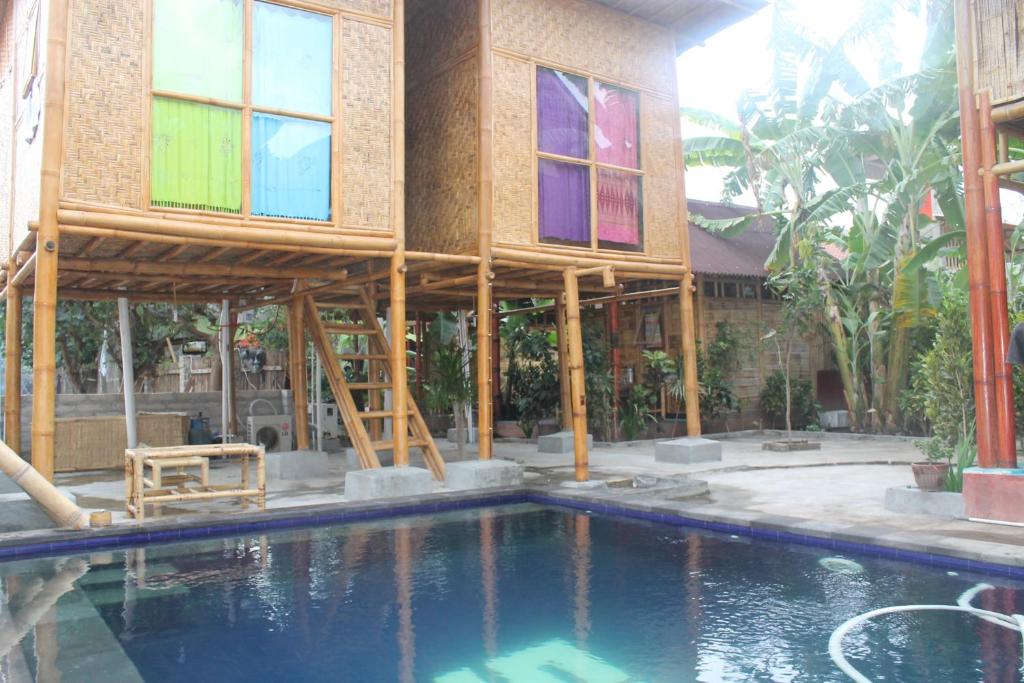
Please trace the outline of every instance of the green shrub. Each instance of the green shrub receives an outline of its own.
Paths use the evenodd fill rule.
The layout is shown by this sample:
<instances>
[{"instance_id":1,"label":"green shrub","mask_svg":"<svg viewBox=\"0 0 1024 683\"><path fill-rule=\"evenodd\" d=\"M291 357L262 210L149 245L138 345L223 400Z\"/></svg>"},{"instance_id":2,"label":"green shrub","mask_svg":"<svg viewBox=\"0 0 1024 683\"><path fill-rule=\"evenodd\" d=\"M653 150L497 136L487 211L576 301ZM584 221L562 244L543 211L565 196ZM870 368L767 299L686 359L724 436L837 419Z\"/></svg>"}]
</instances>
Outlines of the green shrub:
<instances>
[{"instance_id":1,"label":"green shrub","mask_svg":"<svg viewBox=\"0 0 1024 683\"><path fill-rule=\"evenodd\" d=\"M768 376L760 395L760 408L766 427L779 429L785 428L786 408L786 387L785 374L779 369ZM792 406L792 423L793 429L801 430L813 425L817 425L817 406L814 398L812 385L809 380L791 378Z\"/></svg>"}]
</instances>

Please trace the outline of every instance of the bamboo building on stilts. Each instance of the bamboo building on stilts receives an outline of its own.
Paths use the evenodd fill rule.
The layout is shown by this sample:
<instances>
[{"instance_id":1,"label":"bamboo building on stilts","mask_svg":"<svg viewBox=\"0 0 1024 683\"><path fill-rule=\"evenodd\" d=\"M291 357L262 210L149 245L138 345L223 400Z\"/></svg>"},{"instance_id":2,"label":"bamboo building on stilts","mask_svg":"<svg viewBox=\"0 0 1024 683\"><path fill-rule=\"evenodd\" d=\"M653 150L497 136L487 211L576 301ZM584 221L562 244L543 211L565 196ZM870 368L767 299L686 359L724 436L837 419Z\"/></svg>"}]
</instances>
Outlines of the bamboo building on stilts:
<instances>
[{"instance_id":1,"label":"bamboo building on stilts","mask_svg":"<svg viewBox=\"0 0 1024 683\"><path fill-rule=\"evenodd\" d=\"M0 0L0 116L3 120L0 165L10 176L0 187L7 312L4 442L20 449L20 312L27 298L33 308L31 464L51 481L55 466L56 301L62 299L221 304L228 329L239 311L269 305L287 306L297 448L308 448L305 337L312 338L362 467L378 468L382 451L393 451L395 467L408 466L410 449L420 449L434 478L444 479L445 465L408 390L405 335L382 329L405 330L408 310L469 310L475 312L481 460L492 458L494 309L500 300L544 296L557 300L566 427L574 430L577 479L588 477L580 309L590 301L634 295L645 287L679 288L690 434L699 434L692 298L675 55L763 5L752 0ZM335 334L365 338L356 350L338 353ZM349 382L339 361L358 364L368 379Z\"/></svg>"}]
</instances>

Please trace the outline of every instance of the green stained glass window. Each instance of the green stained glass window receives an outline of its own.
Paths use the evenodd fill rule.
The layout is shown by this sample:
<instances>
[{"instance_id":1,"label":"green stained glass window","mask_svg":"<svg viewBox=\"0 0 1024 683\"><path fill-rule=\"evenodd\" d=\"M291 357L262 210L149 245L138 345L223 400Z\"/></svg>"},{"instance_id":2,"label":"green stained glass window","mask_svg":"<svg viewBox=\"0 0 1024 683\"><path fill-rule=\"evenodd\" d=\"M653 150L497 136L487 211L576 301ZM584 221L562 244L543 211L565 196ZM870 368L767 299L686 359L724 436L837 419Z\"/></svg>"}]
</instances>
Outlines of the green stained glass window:
<instances>
[{"instance_id":1,"label":"green stained glass window","mask_svg":"<svg viewBox=\"0 0 1024 683\"><path fill-rule=\"evenodd\" d=\"M241 101L243 77L243 0L155 0L153 24L153 85L154 89L232 101Z\"/></svg>"}]
</instances>

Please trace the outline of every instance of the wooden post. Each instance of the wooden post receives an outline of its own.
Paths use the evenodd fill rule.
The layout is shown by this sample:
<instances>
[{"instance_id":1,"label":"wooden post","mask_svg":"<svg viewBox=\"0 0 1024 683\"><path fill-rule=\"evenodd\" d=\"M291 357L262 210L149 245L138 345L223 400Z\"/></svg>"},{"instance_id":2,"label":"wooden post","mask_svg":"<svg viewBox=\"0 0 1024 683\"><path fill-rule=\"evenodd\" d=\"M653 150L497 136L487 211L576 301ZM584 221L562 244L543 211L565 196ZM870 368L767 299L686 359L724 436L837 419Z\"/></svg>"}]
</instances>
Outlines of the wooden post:
<instances>
[{"instance_id":1,"label":"wooden post","mask_svg":"<svg viewBox=\"0 0 1024 683\"><path fill-rule=\"evenodd\" d=\"M575 478L578 482L587 481L589 477L587 439L587 418L585 390L585 379L583 359L582 331L580 315L578 284L576 268L570 267L563 272L565 294L566 324L568 335L570 390L574 444Z\"/></svg>"},{"instance_id":2,"label":"wooden post","mask_svg":"<svg viewBox=\"0 0 1024 683\"><path fill-rule=\"evenodd\" d=\"M128 448L138 448L137 421L134 392L134 365L128 299L122 296L118 300L119 330L120 334L122 375L122 389L125 411L126 439Z\"/></svg>"},{"instance_id":3,"label":"wooden post","mask_svg":"<svg viewBox=\"0 0 1024 683\"><path fill-rule=\"evenodd\" d=\"M296 298L288 304L289 320L289 372L295 415L295 433L296 449L301 450L309 449L308 410L306 374L306 360L305 327L303 313L304 299ZM325 358L324 363L336 362L331 358Z\"/></svg>"},{"instance_id":4,"label":"wooden post","mask_svg":"<svg viewBox=\"0 0 1024 683\"><path fill-rule=\"evenodd\" d=\"M991 171L996 162L996 133L992 118L990 92L986 90L979 94L981 160L984 172L983 191L985 206L985 227L990 285L994 379L997 425L996 434L996 458L998 467L1013 468L1017 467L1015 417L1012 367L1007 361L1010 327L1008 318L1005 252L1002 215L998 179Z\"/></svg>"},{"instance_id":5,"label":"wooden post","mask_svg":"<svg viewBox=\"0 0 1024 683\"><path fill-rule=\"evenodd\" d=\"M698 437L701 433L699 396L699 388L697 374L696 347L694 336L694 315L692 289L693 280L692 275L687 275L680 282L680 302L681 338L684 366L684 386L687 432L689 437Z\"/></svg>"},{"instance_id":6,"label":"wooden post","mask_svg":"<svg viewBox=\"0 0 1024 683\"><path fill-rule=\"evenodd\" d=\"M978 462L981 467L996 467L995 395L993 377L992 325L985 225L983 191L978 171L981 167L979 149L978 113L974 95L971 56L970 13L969 0L956 0L954 4L956 36L956 46L965 197L966 245L969 282L969 304L972 326L973 365L976 412L976 434L978 446Z\"/></svg>"},{"instance_id":7,"label":"wooden post","mask_svg":"<svg viewBox=\"0 0 1024 683\"><path fill-rule=\"evenodd\" d=\"M404 0L396 0L394 10L393 41L394 68L393 73L393 129L395 162L393 166L393 214L396 245L391 261L390 283L391 333L392 431L394 462L395 467L408 466L408 423L409 407L406 350L406 296L405 227L405 103Z\"/></svg>"},{"instance_id":8,"label":"wooden post","mask_svg":"<svg viewBox=\"0 0 1024 683\"><path fill-rule=\"evenodd\" d=\"M568 346L569 342L565 316L565 307L562 295L555 299L555 309L557 337L560 390L561 418L561 430L566 431L571 431L573 426L572 417L572 405L570 383ZM526 435L527 439L532 435Z\"/></svg>"},{"instance_id":9,"label":"wooden post","mask_svg":"<svg viewBox=\"0 0 1024 683\"><path fill-rule=\"evenodd\" d=\"M478 251L480 259L477 271L477 370L479 455L483 461L492 458L493 430L491 355L492 318L493 312L491 266L492 262L493 146L493 105L491 27L491 0L479 0L478 13L479 24L478 61L479 93L478 168Z\"/></svg>"},{"instance_id":10,"label":"wooden post","mask_svg":"<svg viewBox=\"0 0 1024 683\"><path fill-rule=\"evenodd\" d=\"M612 429L614 438L618 438L619 426L621 371L621 342L619 338L619 303L614 301L609 304L608 314L609 318L609 336L611 356L613 392L612 397Z\"/></svg>"},{"instance_id":11,"label":"wooden post","mask_svg":"<svg viewBox=\"0 0 1024 683\"><path fill-rule=\"evenodd\" d=\"M424 358L425 351L424 346L424 335L423 322L421 314L418 310L415 315L415 337L416 341L415 358L415 363L416 401L423 401L423 376L425 371Z\"/></svg>"},{"instance_id":12,"label":"wooden post","mask_svg":"<svg viewBox=\"0 0 1024 683\"><path fill-rule=\"evenodd\" d=\"M58 209L60 189L60 172L63 154L64 108L68 0L49 0L49 17L47 31L46 75L40 184L40 205L38 225L34 297L33 354L32 465L49 481L53 480L56 383L56 318L59 232L58 223Z\"/></svg>"},{"instance_id":13,"label":"wooden post","mask_svg":"<svg viewBox=\"0 0 1024 683\"><path fill-rule=\"evenodd\" d=\"M371 383L379 382L384 367L381 361L371 358L366 361L367 381ZM367 392L367 401L371 411L381 411L384 407L384 391L372 389ZM366 427L372 441L381 441L383 437L384 420L370 420ZM368 299L375 307L378 287L376 282L372 282L367 285ZM366 353L371 354L369 337L356 338L356 344L366 344ZM367 267L372 272L372 262L369 262ZM376 318L376 309L369 313Z\"/></svg>"},{"instance_id":14,"label":"wooden post","mask_svg":"<svg viewBox=\"0 0 1024 683\"><path fill-rule=\"evenodd\" d=\"M500 366L501 352L499 319L496 315L492 317L491 337L492 343L492 363L491 380L492 414L496 420L500 418L502 411L501 376Z\"/></svg>"},{"instance_id":15,"label":"wooden post","mask_svg":"<svg viewBox=\"0 0 1024 683\"><path fill-rule=\"evenodd\" d=\"M21 365L22 343L21 333L22 321L22 288L8 285L6 299L5 344L5 392L4 415L4 440L17 450L21 450Z\"/></svg>"}]
</instances>

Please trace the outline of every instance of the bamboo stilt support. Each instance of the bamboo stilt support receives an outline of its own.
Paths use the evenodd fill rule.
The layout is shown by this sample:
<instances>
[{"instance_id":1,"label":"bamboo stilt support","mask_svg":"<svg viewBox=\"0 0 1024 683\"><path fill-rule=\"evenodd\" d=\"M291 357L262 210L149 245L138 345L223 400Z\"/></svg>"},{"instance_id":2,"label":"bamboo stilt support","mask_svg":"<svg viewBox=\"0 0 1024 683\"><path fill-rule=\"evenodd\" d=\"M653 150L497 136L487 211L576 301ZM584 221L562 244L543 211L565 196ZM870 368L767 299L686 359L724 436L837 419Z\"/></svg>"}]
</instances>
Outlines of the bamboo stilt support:
<instances>
[{"instance_id":1,"label":"bamboo stilt support","mask_svg":"<svg viewBox=\"0 0 1024 683\"><path fill-rule=\"evenodd\" d=\"M684 366L684 388L687 430L688 437L698 437L701 433L699 397L699 388L697 372L696 345L694 335L694 314L692 290L692 276L687 276L680 283L680 307L682 351Z\"/></svg>"},{"instance_id":2,"label":"bamboo stilt support","mask_svg":"<svg viewBox=\"0 0 1024 683\"><path fill-rule=\"evenodd\" d=\"M493 217L493 109L491 23L491 0L478 0L479 35L477 51L478 65L478 165L478 253L481 260L477 269L477 379L479 454L481 460L491 460L493 441L493 419L491 358L493 297L491 269Z\"/></svg>"},{"instance_id":3,"label":"bamboo stilt support","mask_svg":"<svg viewBox=\"0 0 1024 683\"><path fill-rule=\"evenodd\" d=\"M983 193L985 205L985 227L990 288L995 397L997 422L996 437L996 459L999 467L1017 468L1015 417L1012 367L1007 361L1010 325L1008 316L1006 271L1002 213L997 176L989 172L983 175ZM980 128L981 162L984 169L990 169L996 164L996 133L992 118L990 94L987 90L980 93Z\"/></svg>"},{"instance_id":4,"label":"bamboo stilt support","mask_svg":"<svg viewBox=\"0 0 1024 683\"><path fill-rule=\"evenodd\" d=\"M6 293L5 350L5 373L4 426L4 440L20 450L21 446L21 386L22 324L22 291L20 287L8 286Z\"/></svg>"},{"instance_id":5,"label":"bamboo stilt support","mask_svg":"<svg viewBox=\"0 0 1024 683\"><path fill-rule=\"evenodd\" d=\"M88 517L85 512L66 498L45 476L24 460L5 443L0 441L0 470L27 493L34 501L38 503L55 523L62 527L77 529L85 529L88 525Z\"/></svg>"},{"instance_id":6,"label":"bamboo stilt support","mask_svg":"<svg viewBox=\"0 0 1024 683\"><path fill-rule=\"evenodd\" d=\"M985 225L983 191L978 171L981 167L979 149L978 113L974 95L971 56L972 55L969 0L957 0L954 4L959 101L965 196L966 241L969 282L969 305L972 322L973 367L976 410L976 435L978 446L978 462L981 467L990 468L996 466L996 412L993 376L992 325Z\"/></svg>"},{"instance_id":7,"label":"bamboo stilt support","mask_svg":"<svg viewBox=\"0 0 1024 683\"><path fill-rule=\"evenodd\" d=\"M33 463L40 474L49 481L53 480L56 383L56 315L59 235L58 226L58 205L60 190L60 170L63 152L64 110L68 0L49 0L46 52L46 73L40 189L40 203L37 240L34 299L32 450Z\"/></svg>"},{"instance_id":8,"label":"bamboo stilt support","mask_svg":"<svg viewBox=\"0 0 1024 683\"><path fill-rule=\"evenodd\" d=\"M408 419L409 411L408 378L406 354L406 281L405 224L405 42L404 0L397 0L394 4L393 43L393 56L394 66L392 74L393 96L392 100L394 145L393 150L393 204L392 213L394 222L395 248L390 267L390 305L391 309L390 354L393 417L392 424L394 463L396 467L409 466L409 430Z\"/></svg>"},{"instance_id":9,"label":"bamboo stilt support","mask_svg":"<svg viewBox=\"0 0 1024 683\"><path fill-rule=\"evenodd\" d=\"M566 323L568 335L568 345L570 384L570 392L574 446L575 478L578 482L587 481L589 477L587 438L587 418L582 333L578 286L575 268L566 268L564 275Z\"/></svg>"},{"instance_id":10,"label":"bamboo stilt support","mask_svg":"<svg viewBox=\"0 0 1024 683\"><path fill-rule=\"evenodd\" d=\"M308 413L306 371L304 308L303 299L299 297L292 300L288 305L289 323L289 367L295 415L295 428L296 448L301 451L309 448L310 438L308 426ZM335 362L333 358L322 359L324 364ZM296 293L301 293L302 289L298 288Z\"/></svg>"},{"instance_id":11,"label":"bamboo stilt support","mask_svg":"<svg viewBox=\"0 0 1024 683\"><path fill-rule=\"evenodd\" d=\"M556 302L554 306L556 322L561 412L561 430L568 431L573 429L572 414L572 404L570 388L569 356L568 347L568 334L565 316L565 308L562 294L555 298ZM528 439L531 435L526 435Z\"/></svg>"}]
</instances>

